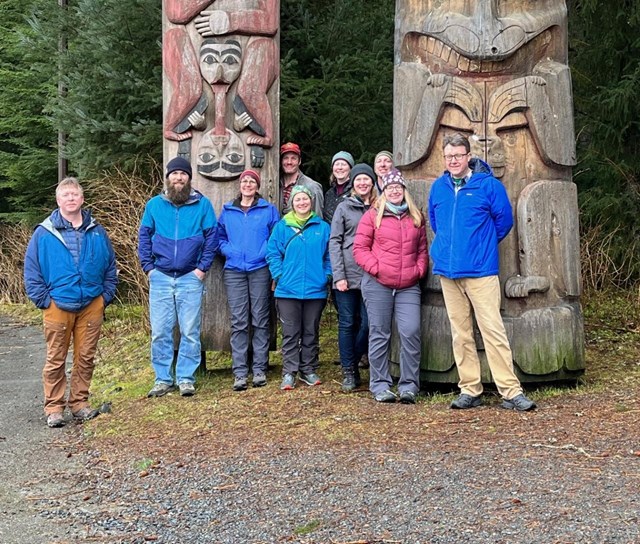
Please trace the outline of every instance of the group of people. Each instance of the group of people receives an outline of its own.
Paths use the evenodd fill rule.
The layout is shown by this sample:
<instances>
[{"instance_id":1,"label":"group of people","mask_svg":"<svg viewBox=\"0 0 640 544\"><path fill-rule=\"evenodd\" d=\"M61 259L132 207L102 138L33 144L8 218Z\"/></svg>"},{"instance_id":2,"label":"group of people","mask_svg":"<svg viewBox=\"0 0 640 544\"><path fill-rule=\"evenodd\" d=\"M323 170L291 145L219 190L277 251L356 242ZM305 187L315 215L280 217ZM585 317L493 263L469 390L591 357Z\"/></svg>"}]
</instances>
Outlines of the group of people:
<instances>
[{"instance_id":1,"label":"group of people","mask_svg":"<svg viewBox=\"0 0 640 544\"><path fill-rule=\"evenodd\" d=\"M141 265L149 280L149 305L151 328L151 363L156 377L148 397L159 397L177 389L183 397L195 394L195 372L201 361L200 329L204 280L217 252L224 257L224 279L231 318L233 390L244 390L266 385L270 331L271 300L273 295L282 330L282 390L294 389L298 381L311 386L319 385L319 320L330 297L338 313L338 342L344 392L361 386L360 359L369 356L369 388L376 401L413 404L420 389L421 329L421 280L428 272L426 219L411 197L402 173L394 167L391 152L383 151L376 155L373 167L356 161L344 150L333 155L331 185L325 194L321 185L301 172L301 148L291 141L281 146L280 200L278 208L260 196L260 173L247 169L240 175L238 197L224 205L218 219L209 200L191 186L192 171L189 161L178 156L167 163L164 191L146 204L139 231L138 252ZM430 250L434 274L439 274L453 338L453 351L459 374L460 393L450 407L463 410L481 405L482 383L472 324L473 311L484 341L488 362L505 408L520 410L534 409L536 404L525 396L514 372L510 348L500 313L500 286L498 278L498 244L511 230L514 218L506 191L485 162L471 156L468 138L456 133L444 139L445 173L433 183L429 199L429 223L435 234ZM88 391L104 308L114 297L117 280L114 254L107 235L83 207L82 187L73 177L59 183L56 193L58 209L34 231L25 259L25 280L28 296L44 313L47 358L43 374L47 423L53 427L64 425L63 409L68 405L74 417L83 421L98 415L88 404ZM400 376L395 393L389 367L391 335L394 324L398 334ZM65 401L66 378L64 364L72 335L75 343L69 398ZM177 323L181 335L174 357L174 329Z\"/></svg>"}]
</instances>

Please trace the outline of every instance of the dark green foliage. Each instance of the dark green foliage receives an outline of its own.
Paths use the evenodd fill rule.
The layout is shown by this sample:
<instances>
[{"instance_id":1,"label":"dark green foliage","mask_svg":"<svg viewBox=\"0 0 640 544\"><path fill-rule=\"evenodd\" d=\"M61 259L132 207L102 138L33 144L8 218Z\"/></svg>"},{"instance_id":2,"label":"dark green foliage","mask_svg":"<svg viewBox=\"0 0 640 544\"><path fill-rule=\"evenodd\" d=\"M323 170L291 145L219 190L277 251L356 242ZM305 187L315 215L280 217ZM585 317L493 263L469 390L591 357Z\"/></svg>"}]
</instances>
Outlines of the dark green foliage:
<instances>
[{"instance_id":1,"label":"dark green foliage","mask_svg":"<svg viewBox=\"0 0 640 544\"><path fill-rule=\"evenodd\" d=\"M294 140L302 146L305 172L326 184L330 173L330 160L335 151L349 150L356 160L371 162L376 153L382 149L392 149L392 119L394 2L389 0L370 2L363 0L308 1L281 0L281 42L282 58L281 95L281 141Z\"/></svg>"},{"instance_id":2,"label":"dark green foliage","mask_svg":"<svg viewBox=\"0 0 640 544\"><path fill-rule=\"evenodd\" d=\"M56 92L55 78L44 77L32 70L28 60L29 52L24 41L34 34L25 17L44 0L4 0L0 5L0 78L2 88L0 100L0 220L11 221L24 220L32 222L52 200L51 186L56 182L57 167L55 146L57 135L50 118L43 114L43 109Z\"/></svg>"},{"instance_id":3,"label":"dark green foliage","mask_svg":"<svg viewBox=\"0 0 640 544\"><path fill-rule=\"evenodd\" d=\"M599 226L604 236L614 233L610 247L614 266L626 266L630 273L622 275L631 283L640 279L640 255L634 245L640 237L640 124L640 0L631 0L609 3L592 0L576 0L569 2L570 16L570 62L572 69L579 163L573 174L578 187L584 232Z\"/></svg>"}]
</instances>

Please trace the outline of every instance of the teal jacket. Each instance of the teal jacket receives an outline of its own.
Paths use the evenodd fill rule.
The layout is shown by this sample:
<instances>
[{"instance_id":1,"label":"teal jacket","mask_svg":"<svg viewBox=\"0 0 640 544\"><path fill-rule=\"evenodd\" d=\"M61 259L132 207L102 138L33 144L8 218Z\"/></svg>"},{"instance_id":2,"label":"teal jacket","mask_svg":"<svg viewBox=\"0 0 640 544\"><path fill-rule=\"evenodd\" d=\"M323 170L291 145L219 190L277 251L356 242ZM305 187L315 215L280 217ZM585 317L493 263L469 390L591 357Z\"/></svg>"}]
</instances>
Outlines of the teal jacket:
<instances>
[{"instance_id":1,"label":"teal jacket","mask_svg":"<svg viewBox=\"0 0 640 544\"><path fill-rule=\"evenodd\" d=\"M302 229L298 226L293 217L293 212L289 212L282 220L277 223L269 239L266 257L272 277L276 283L275 296L279 298L304 299L323 299L327 297L327 287L331 278L331 268L328 247L330 235L330 226L314 213Z\"/></svg>"}]
</instances>

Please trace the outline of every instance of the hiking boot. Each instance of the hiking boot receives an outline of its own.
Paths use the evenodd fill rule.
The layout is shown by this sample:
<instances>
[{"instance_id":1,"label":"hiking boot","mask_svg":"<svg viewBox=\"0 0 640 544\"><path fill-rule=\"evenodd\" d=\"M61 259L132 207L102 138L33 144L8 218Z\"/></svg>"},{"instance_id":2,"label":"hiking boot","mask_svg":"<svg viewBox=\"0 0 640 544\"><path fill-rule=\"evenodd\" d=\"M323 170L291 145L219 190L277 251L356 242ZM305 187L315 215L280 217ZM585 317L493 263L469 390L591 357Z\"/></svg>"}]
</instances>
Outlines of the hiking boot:
<instances>
[{"instance_id":1,"label":"hiking boot","mask_svg":"<svg viewBox=\"0 0 640 544\"><path fill-rule=\"evenodd\" d=\"M397 397L393 392L389 390L385 390L375 395L374 398L376 402L385 403L396 403Z\"/></svg>"},{"instance_id":2,"label":"hiking boot","mask_svg":"<svg viewBox=\"0 0 640 544\"><path fill-rule=\"evenodd\" d=\"M58 428L64 426L66 423L62 412L55 412L47 415L47 426L51 428Z\"/></svg>"},{"instance_id":3,"label":"hiking boot","mask_svg":"<svg viewBox=\"0 0 640 544\"><path fill-rule=\"evenodd\" d=\"M360 372L358 367L356 364L356 367L353 372L354 373L354 377L355 387L357 388L361 386L362 384L362 380Z\"/></svg>"},{"instance_id":4,"label":"hiking boot","mask_svg":"<svg viewBox=\"0 0 640 544\"><path fill-rule=\"evenodd\" d=\"M78 420L85 421L91 420L99 415L99 411L90 407L84 407L77 411L72 413L73 417Z\"/></svg>"},{"instance_id":5,"label":"hiking boot","mask_svg":"<svg viewBox=\"0 0 640 544\"><path fill-rule=\"evenodd\" d=\"M194 395L195 393L195 388L193 384L189 382L184 382L179 384L179 391L181 396L186 397L190 397Z\"/></svg>"},{"instance_id":6,"label":"hiking boot","mask_svg":"<svg viewBox=\"0 0 640 544\"><path fill-rule=\"evenodd\" d=\"M399 399L402 404L416 404L416 394L411 391L404 391L399 394Z\"/></svg>"},{"instance_id":7,"label":"hiking boot","mask_svg":"<svg viewBox=\"0 0 640 544\"><path fill-rule=\"evenodd\" d=\"M358 367L362 369L365 369L369 367L369 364L368 355L363 355L358 364Z\"/></svg>"},{"instance_id":8,"label":"hiking boot","mask_svg":"<svg viewBox=\"0 0 640 544\"><path fill-rule=\"evenodd\" d=\"M451 403L450 408L453 409L469 409L477 407L481 405L482 401L480 396L473 396L466 394L462 393Z\"/></svg>"},{"instance_id":9,"label":"hiking boot","mask_svg":"<svg viewBox=\"0 0 640 544\"><path fill-rule=\"evenodd\" d=\"M267 382L267 379L265 374L254 374L252 381L253 388L254 387L261 387L266 386Z\"/></svg>"},{"instance_id":10,"label":"hiking boot","mask_svg":"<svg viewBox=\"0 0 640 544\"><path fill-rule=\"evenodd\" d=\"M247 389L247 377L244 377L236 376L234 380L233 386L233 390L236 391L243 391Z\"/></svg>"},{"instance_id":11,"label":"hiking boot","mask_svg":"<svg viewBox=\"0 0 640 544\"><path fill-rule=\"evenodd\" d=\"M518 411L529 411L534 409L538 406L523 394L522 393L511 399L504 400L501 406L505 409L514 409Z\"/></svg>"},{"instance_id":12,"label":"hiking boot","mask_svg":"<svg viewBox=\"0 0 640 544\"><path fill-rule=\"evenodd\" d=\"M155 397L161 397L175 390L175 385L161 382L154 385L147 395L148 398Z\"/></svg>"},{"instance_id":13,"label":"hiking boot","mask_svg":"<svg viewBox=\"0 0 640 544\"><path fill-rule=\"evenodd\" d=\"M314 386L319 385L322 383L320 378L316 373L312 372L307 374L301 373L300 374L299 379L306 384L310 386Z\"/></svg>"},{"instance_id":14,"label":"hiking boot","mask_svg":"<svg viewBox=\"0 0 640 544\"><path fill-rule=\"evenodd\" d=\"M352 369L348 368L343 368L342 371L343 374L342 389L343 392L349 392L355 389L356 385L355 380L355 375Z\"/></svg>"},{"instance_id":15,"label":"hiking boot","mask_svg":"<svg viewBox=\"0 0 640 544\"><path fill-rule=\"evenodd\" d=\"M291 374L284 374L283 377L280 387L281 390L293 390L295 387L295 376Z\"/></svg>"}]
</instances>

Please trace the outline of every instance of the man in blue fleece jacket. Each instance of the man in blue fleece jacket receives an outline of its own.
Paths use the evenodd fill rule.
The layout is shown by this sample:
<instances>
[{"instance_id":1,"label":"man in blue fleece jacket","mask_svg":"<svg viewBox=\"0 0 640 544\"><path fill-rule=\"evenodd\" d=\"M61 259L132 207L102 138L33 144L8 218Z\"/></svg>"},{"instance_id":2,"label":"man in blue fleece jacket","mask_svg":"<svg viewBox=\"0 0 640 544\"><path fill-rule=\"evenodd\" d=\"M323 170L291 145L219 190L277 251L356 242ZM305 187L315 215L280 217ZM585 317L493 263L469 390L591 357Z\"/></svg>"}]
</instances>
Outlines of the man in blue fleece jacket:
<instances>
[{"instance_id":1,"label":"man in blue fleece jacket","mask_svg":"<svg viewBox=\"0 0 640 544\"><path fill-rule=\"evenodd\" d=\"M151 360L155 375L155 384L148 394L149 397L160 397L174 390L178 386L181 396L192 396L195 392L195 372L200 363L201 355L200 329L201 325L201 310L205 275L212 265L216 251L216 216L209 200L191 187L192 169L190 163L182 157L176 157L167 163L165 187L163 193L152 198L146 205L139 231L138 255L143 269L148 276L150 285L149 304L151 328ZM172 368L174 350L173 331L177 321L180 331L180 341L174 375Z\"/></svg>"}]
</instances>

